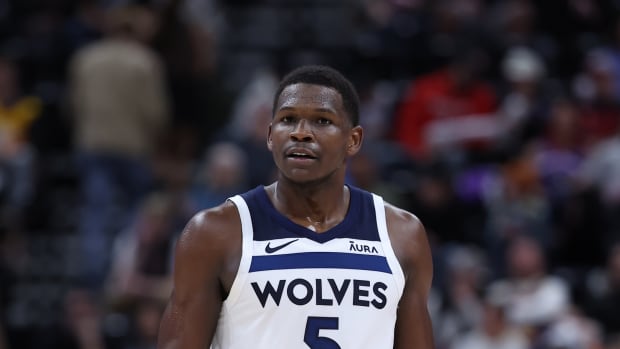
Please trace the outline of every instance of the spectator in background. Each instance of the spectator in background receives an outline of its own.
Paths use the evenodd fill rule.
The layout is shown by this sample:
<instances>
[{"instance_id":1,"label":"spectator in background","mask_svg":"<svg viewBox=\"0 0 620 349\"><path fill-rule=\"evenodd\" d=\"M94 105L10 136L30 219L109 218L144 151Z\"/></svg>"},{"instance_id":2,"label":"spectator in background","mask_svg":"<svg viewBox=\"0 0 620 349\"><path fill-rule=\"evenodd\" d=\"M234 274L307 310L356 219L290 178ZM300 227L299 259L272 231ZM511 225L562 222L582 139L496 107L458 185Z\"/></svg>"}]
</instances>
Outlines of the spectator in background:
<instances>
[{"instance_id":1,"label":"spectator in background","mask_svg":"<svg viewBox=\"0 0 620 349\"><path fill-rule=\"evenodd\" d=\"M435 253L438 257L437 270L438 277L435 282L443 292L438 310L435 316L434 325L436 341L438 348L448 347L458 339L462 334L467 333L477 327L482 318L483 304L481 297L482 290L486 282L487 272L485 266L486 262L482 251L472 246L455 245L436 249Z\"/></svg>"},{"instance_id":2,"label":"spectator in background","mask_svg":"<svg viewBox=\"0 0 620 349\"><path fill-rule=\"evenodd\" d=\"M115 338L118 343L114 348L131 349L141 349L154 348L160 319L167 299L170 295L172 283L172 251L176 240L182 228L177 222L184 222L192 212L186 211L185 202L179 201L182 197L171 191L156 191L148 195L141 204L138 214L132 224L115 239L111 256L111 267L104 289L103 305L107 313L101 315L113 322L115 326L107 326L107 336Z\"/></svg>"},{"instance_id":3,"label":"spectator in background","mask_svg":"<svg viewBox=\"0 0 620 349\"><path fill-rule=\"evenodd\" d=\"M218 205L241 190L246 190L250 188L248 184L247 177L252 174L248 171L248 160L244 151L237 144L230 142L222 142L214 144L208 148L204 161L199 167L194 183L189 193L192 204L192 210L195 212Z\"/></svg>"},{"instance_id":4,"label":"spectator in background","mask_svg":"<svg viewBox=\"0 0 620 349\"><path fill-rule=\"evenodd\" d=\"M103 313L101 306L89 291L82 289L72 289L67 293L64 304L64 328L61 334L56 337L56 343L50 343L52 348L98 349L104 349L108 347L103 327Z\"/></svg>"},{"instance_id":5,"label":"spectator in background","mask_svg":"<svg viewBox=\"0 0 620 349\"><path fill-rule=\"evenodd\" d=\"M502 132L498 141L500 146L504 148L513 148L540 136L542 130L540 125L544 124L549 102L544 86L546 68L540 55L535 51L526 47L517 46L509 49L502 61L502 76L506 83L506 90L503 94L498 111L498 115L502 123Z\"/></svg>"},{"instance_id":6,"label":"spectator in background","mask_svg":"<svg viewBox=\"0 0 620 349\"><path fill-rule=\"evenodd\" d=\"M193 156L197 156L217 135L216 131L224 125L228 112L226 104L229 98L226 94L223 84L219 84L217 66L218 50L217 23L218 9L214 0L164 0L162 1L150 1L158 17L158 29L153 39L153 47L160 55L164 66L170 94L173 127L183 129L185 136L194 140Z\"/></svg>"},{"instance_id":7,"label":"spectator in background","mask_svg":"<svg viewBox=\"0 0 620 349\"><path fill-rule=\"evenodd\" d=\"M249 187L268 184L275 178L276 170L273 164L271 152L264 146L267 141L267 131L272 119L273 95L277 88L277 76L268 69L259 69L252 78L249 84L242 89L234 103L232 116L229 124L225 129L225 137L219 141L231 140L238 144L252 161L247 162L249 176L248 181Z\"/></svg>"},{"instance_id":8,"label":"spectator in background","mask_svg":"<svg viewBox=\"0 0 620 349\"><path fill-rule=\"evenodd\" d=\"M584 154L580 137L581 130L579 126L580 116L576 103L572 99L560 97L552 101L542 135L533 142L534 150L534 159L537 170L540 175L546 194L552 205L559 204L571 195L573 190L572 178L582 162Z\"/></svg>"},{"instance_id":9,"label":"spectator in background","mask_svg":"<svg viewBox=\"0 0 620 349\"><path fill-rule=\"evenodd\" d=\"M589 233L598 229L589 220L597 218L591 214L598 211L597 205L590 205L589 201L593 195L586 193L580 193L576 190L574 181L575 175L581 166L585 156L583 147L582 130L580 126L580 112L575 101L569 97L558 97L551 101L549 113L543 126L542 135L531 142L533 149L533 161L543 187L545 196L551 211L552 226L555 232L552 237L553 244L552 251L554 261L559 264L574 264L587 265L600 259L600 245L598 235Z\"/></svg>"},{"instance_id":10,"label":"spectator in background","mask_svg":"<svg viewBox=\"0 0 620 349\"><path fill-rule=\"evenodd\" d=\"M165 308L165 304L158 300L144 299L137 304L133 313L133 327L135 328L134 333L129 339L126 349L155 349L157 346L157 334L158 336L160 322Z\"/></svg>"},{"instance_id":11,"label":"spectator in background","mask_svg":"<svg viewBox=\"0 0 620 349\"><path fill-rule=\"evenodd\" d=\"M463 335L456 338L450 348L453 349L531 349L529 340L524 332L519 328L510 323L506 317L505 310L506 305L503 295L487 295L483 302L482 319L472 330Z\"/></svg>"},{"instance_id":12,"label":"spectator in background","mask_svg":"<svg viewBox=\"0 0 620 349\"><path fill-rule=\"evenodd\" d=\"M168 120L168 99L165 90L163 69L159 57L146 45L154 31L154 16L143 7L130 6L112 9L107 15L107 36L102 40L86 46L77 52L70 65L70 96L73 108L75 143L79 164L78 168L81 181L83 202L80 214L79 231L81 235L85 282L98 289L105 276L109 255L110 232L120 227L109 227L110 222L119 223L121 227L127 224L127 217L112 216L111 209L120 202L115 200L123 193L126 206L121 212L131 216L135 206L152 186L153 181L149 158Z\"/></svg>"},{"instance_id":13,"label":"spectator in background","mask_svg":"<svg viewBox=\"0 0 620 349\"><path fill-rule=\"evenodd\" d=\"M42 102L36 97L23 95L20 89L18 67L9 59L0 57L0 229L23 229L23 215L34 194L35 149L29 143L29 128L42 112Z\"/></svg>"},{"instance_id":14,"label":"spectator in background","mask_svg":"<svg viewBox=\"0 0 620 349\"><path fill-rule=\"evenodd\" d=\"M483 79L481 74L485 68L487 55L480 47L466 47L452 58L451 62L444 68L432 72L413 81L408 88L396 113L393 131L395 140L419 162L426 163L441 159L441 155L453 157L457 156L462 145L467 150L481 150L481 145L488 142L489 138L497 133L497 125L493 116L496 109L496 94L492 87Z\"/></svg>"},{"instance_id":15,"label":"spectator in background","mask_svg":"<svg viewBox=\"0 0 620 349\"><path fill-rule=\"evenodd\" d=\"M487 290L493 294L506 296L506 314L508 321L523 328L534 341L547 326L551 325L562 316L569 308L571 302L568 285L564 280L550 274L547 268L545 257L542 247L538 241L530 237L520 235L512 238L506 254L507 264L507 274L503 277L492 282Z\"/></svg>"},{"instance_id":16,"label":"spectator in background","mask_svg":"<svg viewBox=\"0 0 620 349\"><path fill-rule=\"evenodd\" d=\"M173 242L181 231L176 231L174 225L176 204L166 194L158 193L152 193L143 202L134 222L115 239L114 246L111 256L111 268L105 286L107 302L113 306L122 308L135 305L136 301L145 298L163 301L168 299L171 289L171 258Z\"/></svg>"},{"instance_id":17,"label":"spectator in background","mask_svg":"<svg viewBox=\"0 0 620 349\"><path fill-rule=\"evenodd\" d=\"M578 98L581 115L581 122L582 136L586 148L590 148L598 143L615 135L620 128L620 94L619 86L616 84L617 68L610 53L602 49L593 49L588 52L584 60L583 71L576 75L573 84L574 93Z\"/></svg>"},{"instance_id":18,"label":"spectator in background","mask_svg":"<svg viewBox=\"0 0 620 349\"><path fill-rule=\"evenodd\" d=\"M531 147L527 147L508 157L497 169L496 180L486 186L484 194L485 206L487 214L484 241L496 275L500 274L505 262L505 253L513 238L523 234L535 239L541 248L543 254L550 250L552 239L551 211L534 160L534 154Z\"/></svg>"}]
</instances>

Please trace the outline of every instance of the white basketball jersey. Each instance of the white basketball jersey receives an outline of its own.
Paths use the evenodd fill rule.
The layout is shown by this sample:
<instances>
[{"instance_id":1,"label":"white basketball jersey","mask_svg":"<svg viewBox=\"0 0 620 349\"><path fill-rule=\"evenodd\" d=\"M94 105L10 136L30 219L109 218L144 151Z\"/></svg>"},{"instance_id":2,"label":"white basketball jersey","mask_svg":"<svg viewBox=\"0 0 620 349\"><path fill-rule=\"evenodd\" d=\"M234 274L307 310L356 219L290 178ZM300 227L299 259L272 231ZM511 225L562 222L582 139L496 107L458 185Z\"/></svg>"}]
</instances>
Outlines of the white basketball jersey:
<instances>
[{"instance_id":1,"label":"white basketball jersey","mask_svg":"<svg viewBox=\"0 0 620 349\"><path fill-rule=\"evenodd\" d=\"M240 213L243 237L242 254L239 269L228 296L223 304L215 336L211 349L393 349L395 323L398 304L404 288L403 272L395 256L388 237L383 199L378 196L350 186L350 205L345 220L325 233L317 233L291 221L274 208L262 185L242 195L231 198Z\"/></svg>"}]
</instances>

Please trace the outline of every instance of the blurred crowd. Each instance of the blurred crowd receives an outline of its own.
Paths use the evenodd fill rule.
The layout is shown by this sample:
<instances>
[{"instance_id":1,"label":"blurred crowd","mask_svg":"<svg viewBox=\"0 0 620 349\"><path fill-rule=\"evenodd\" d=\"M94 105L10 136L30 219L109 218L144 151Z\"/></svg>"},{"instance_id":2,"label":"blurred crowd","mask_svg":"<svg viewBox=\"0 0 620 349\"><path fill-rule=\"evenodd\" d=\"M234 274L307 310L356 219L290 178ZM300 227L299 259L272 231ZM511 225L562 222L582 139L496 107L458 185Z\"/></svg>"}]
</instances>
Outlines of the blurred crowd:
<instances>
[{"instance_id":1,"label":"blurred crowd","mask_svg":"<svg viewBox=\"0 0 620 349\"><path fill-rule=\"evenodd\" d=\"M352 80L360 93L365 142L362 153L350 160L347 182L375 192L419 216L428 231L435 261L435 276L429 305L438 349L620 349L620 2L611 0L255 0L4 0L0 2L0 349L30 348L135 349L154 348L161 313L170 292L173 246L188 219L199 210L216 205L232 195L275 180L275 169L265 143L274 94L280 77L295 66L311 63L333 65Z\"/></svg>"}]
</instances>

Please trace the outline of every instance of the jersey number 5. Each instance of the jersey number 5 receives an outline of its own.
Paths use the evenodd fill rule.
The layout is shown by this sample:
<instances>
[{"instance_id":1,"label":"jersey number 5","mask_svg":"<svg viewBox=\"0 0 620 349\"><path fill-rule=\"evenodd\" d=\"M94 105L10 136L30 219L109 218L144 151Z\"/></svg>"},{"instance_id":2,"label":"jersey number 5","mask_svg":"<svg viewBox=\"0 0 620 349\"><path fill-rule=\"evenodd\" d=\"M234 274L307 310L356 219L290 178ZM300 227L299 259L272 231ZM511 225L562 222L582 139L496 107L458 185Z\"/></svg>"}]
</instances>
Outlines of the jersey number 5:
<instances>
[{"instance_id":1,"label":"jersey number 5","mask_svg":"<svg viewBox=\"0 0 620 349\"><path fill-rule=\"evenodd\" d=\"M308 317L304 337L304 342L312 349L341 349L337 342L332 339L327 337L319 336L320 329L326 329L333 330L338 329L338 317Z\"/></svg>"}]
</instances>

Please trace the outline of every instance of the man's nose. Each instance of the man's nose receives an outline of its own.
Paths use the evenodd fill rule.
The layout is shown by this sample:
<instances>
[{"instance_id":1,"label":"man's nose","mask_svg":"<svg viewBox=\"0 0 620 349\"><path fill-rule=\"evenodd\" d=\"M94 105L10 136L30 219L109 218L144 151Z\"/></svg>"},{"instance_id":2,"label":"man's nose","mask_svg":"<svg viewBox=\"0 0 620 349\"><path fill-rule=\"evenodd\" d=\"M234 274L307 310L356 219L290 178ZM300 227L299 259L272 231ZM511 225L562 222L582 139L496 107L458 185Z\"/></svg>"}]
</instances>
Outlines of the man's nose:
<instances>
[{"instance_id":1,"label":"man's nose","mask_svg":"<svg viewBox=\"0 0 620 349\"><path fill-rule=\"evenodd\" d=\"M291 138L296 141L311 141L314 137L310 126L307 121L302 119L296 124L290 135Z\"/></svg>"}]
</instances>

